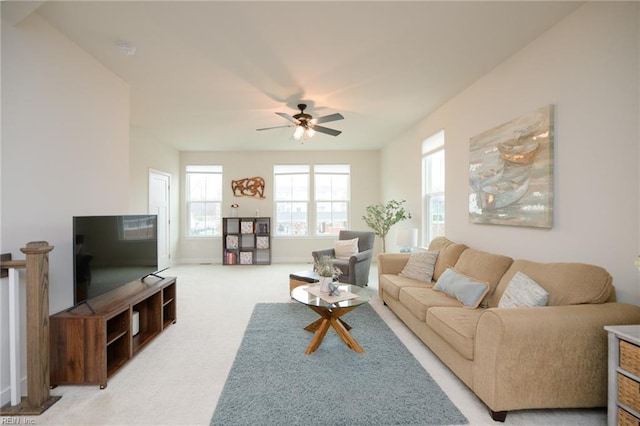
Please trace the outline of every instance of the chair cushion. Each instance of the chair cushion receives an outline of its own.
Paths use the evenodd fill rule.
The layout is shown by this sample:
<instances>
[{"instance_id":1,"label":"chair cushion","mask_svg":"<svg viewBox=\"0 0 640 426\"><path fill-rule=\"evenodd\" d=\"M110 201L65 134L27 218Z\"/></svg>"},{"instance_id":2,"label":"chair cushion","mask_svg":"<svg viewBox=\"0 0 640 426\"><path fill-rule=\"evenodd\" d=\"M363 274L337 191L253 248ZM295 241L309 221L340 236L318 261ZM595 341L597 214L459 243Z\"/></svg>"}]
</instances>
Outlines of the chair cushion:
<instances>
[{"instance_id":1,"label":"chair cushion","mask_svg":"<svg viewBox=\"0 0 640 426\"><path fill-rule=\"evenodd\" d=\"M337 240L335 243L335 249L334 247L335 254L336 259L349 259L353 255L358 254L358 238L347 240Z\"/></svg>"},{"instance_id":2,"label":"chair cushion","mask_svg":"<svg viewBox=\"0 0 640 426\"><path fill-rule=\"evenodd\" d=\"M498 308L512 308L525 307L546 306L548 299L548 292L537 283L521 271L518 271L509 282L505 291L502 295L498 304Z\"/></svg>"},{"instance_id":3,"label":"chair cushion","mask_svg":"<svg viewBox=\"0 0 640 426\"><path fill-rule=\"evenodd\" d=\"M480 303L489 290L489 284L477 281L458 272L451 267L442 274L433 289L439 291L460 301L465 307L472 308L478 307Z\"/></svg>"},{"instance_id":4,"label":"chair cushion","mask_svg":"<svg viewBox=\"0 0 640 426\"><path fill-rule=\"evenodd\" d=\"M494 254L471 248L469 248L463 251L455 265L453 265L458 272L481 282L486 282L489 286L489 291L481 303L481 306L487 306L501 279L513 262L512 258L502 255Z\"/></svg>"},{"instance_id":5,"label":"chair cushion","mask_svg":"<svg viewBox=\"0 0 640 426\"><path fill-rule=\"evenodd\" d=\"M417 318L421 321L426 321L426 314L429 309L441 306L461 308L462 304L458 301L440 292L435 291L431 288L425 287L403 287L399 293L399 301Z\"/></svg>"},{"instance_id":6,"label":"chair cushion","mask_svg":"<svg viewBox=\"0 0 640 426\"><path fill-rule=\"evenodd\" d=\"M614 290L612 282L612 276L604 268L594 265L579 263L540 263L527 260L516 260L502 278L491 302L491 307L497 306L501 298L513 276L520 270L537 283L549 293L547 306L563 306L568 305L594 303L598 304L608 302Z\"/></svg>"},{"instance_id":7,"label":"chair cushion","mask_svg":"<svg viewBox=\"0 0 640 426\"><path fill-rule=\"evenodd\" d=\"M399 275L403 277L410 278L429 283L432 281L433 273L436 260L438 255L438 251L421 251L423 250L411 253L409 260Z\"/></svg>"},{"instance_id":8,"label":"chair cushion","mask_svg":"<svg viewBox=\"0 0 640 426\"><path fill-rule=\"evenodd\" d=\"M435 237L428 246L429 250L438 250L439 252L434 269L433 279L437 281L441 275L447 268L455 265L461 255L468 247L463 244L453 243L445 237Z\"/></svg>"},{"instance_id":9,"label":"chair cushion","mask_svg":"<svg viewBox=\"0 0 640 426\"><path fill-rule=\"evenodd\" d=\"M384 274L379 277L379 285L382 290L398 301L400 290L405 287L410 287L431 288L434 283L432 282L427 283L409 278L402 277L394 274Z\"/></svg>"},{"instance_id":10,"label":"chair cushion","mask_svg":"<svg viewBox=\"0 0 640 426\"><path fill-rule=\"evenodd\" d=\"M486 310L482 309L465 309L446 307L436 307L429 309L427 314L426 323L434 332L440 336L456 350L461 355L466 359L470 360L474 360L474 344L476 328L478 322L481 315Z\"/></svg>"}]
</instances>

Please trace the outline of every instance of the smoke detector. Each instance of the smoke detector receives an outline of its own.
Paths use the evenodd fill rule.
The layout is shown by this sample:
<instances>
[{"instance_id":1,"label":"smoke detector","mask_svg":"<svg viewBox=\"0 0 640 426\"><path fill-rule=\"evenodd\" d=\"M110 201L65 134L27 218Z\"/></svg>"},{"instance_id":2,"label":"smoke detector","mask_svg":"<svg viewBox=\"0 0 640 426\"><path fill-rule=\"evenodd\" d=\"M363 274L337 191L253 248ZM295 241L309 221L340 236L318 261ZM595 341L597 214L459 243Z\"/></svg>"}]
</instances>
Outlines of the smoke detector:
<instances>
[{"instance_id":1,"label":"smoke detector","mask_svg":"<svg viewBox=\"0 0 640 426\"><path fill-rule=\"evenodd\" d=\"M115 43L117 47L124 55L131 56L135 55L136 51L136 46L131 43L124 41L119 41Z\"/></svg>"}]
</instances>

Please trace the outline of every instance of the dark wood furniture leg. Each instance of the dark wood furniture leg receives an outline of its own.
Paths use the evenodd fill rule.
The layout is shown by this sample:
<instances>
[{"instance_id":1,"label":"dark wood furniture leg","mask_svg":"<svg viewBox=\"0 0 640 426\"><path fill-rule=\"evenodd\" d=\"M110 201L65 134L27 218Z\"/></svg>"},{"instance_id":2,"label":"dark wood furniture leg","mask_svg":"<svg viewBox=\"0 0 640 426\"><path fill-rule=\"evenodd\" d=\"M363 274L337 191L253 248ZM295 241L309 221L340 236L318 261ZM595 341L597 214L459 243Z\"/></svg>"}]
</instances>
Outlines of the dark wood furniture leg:
<instances>
[{"instance_id":1,"label":"dark wood furniture leg","mask_svg":"<svg viewBox=\"0 0 640 426\"><path fill-rule=\"evenodd\" d=\"M494 411L490 409L489 409L491 417L495 421L501 422L505 422L507 415L508 411Z\"/></svg>"}]
</instances>

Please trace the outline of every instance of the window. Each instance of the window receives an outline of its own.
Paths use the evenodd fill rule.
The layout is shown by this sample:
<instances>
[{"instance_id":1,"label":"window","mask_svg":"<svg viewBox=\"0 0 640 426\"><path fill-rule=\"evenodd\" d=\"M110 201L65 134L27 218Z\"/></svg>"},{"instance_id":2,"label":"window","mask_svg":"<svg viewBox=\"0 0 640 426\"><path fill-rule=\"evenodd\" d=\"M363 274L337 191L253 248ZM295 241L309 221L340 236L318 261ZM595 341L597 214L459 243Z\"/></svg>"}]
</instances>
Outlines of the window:
<instances>
[{"instance_id":1,"label":"window","mask_svg":"<svg viewBox=\"0 0 640 426\"><path fill-rule=\"evenodd\" d=\"M337 235L340 230L344 230L348 228L348 216L350 195L350 165L346 164L340 164L336 165L314 165L314 178L316 214L316 235Z\"/></svg>"},{"instance_id":2,"label":"window","mask_svg":"<svg viewBox=\"0 0 640 426\"><path fill-rule=\"evenodd\" d=\"M445 234L445 161L444 138L444 131L441 130L424 141L422 147L423 198L423 241L428 244L432 239Z\"/></svg>"},{"instance_id":3,"label":"window","mask_svg":"<svg viewBox=\"0 0 640 426\"><path fill-rule=\"evenodd\" d=\"M313 226L313 235L336 235L340 230L348 228L350 193L350 164L324 164L320 165L274 165L274 184L276 219L275 224L275 235L300 236L310 235L310 224ZM313 181L310 180L313 172Z\"/></svg>"},{"instance_id":4,"label":"window","mask_svg":"<svg viewBox=\"0 0 640 426\"><path fill-rule=\"evenodd\" d=\"M208 165L190 165L186 167L186 184L187 188L186 192L187 214L187 236L212 236L221 235L222 201L222 166Z\"/></svg>"},{"instance_id":5,"label":"window","mask_svg":"<svg viewBox=\"0 0 640 426\"><path fill-rule=\"evenodd\" d=\"M274 192L276 216L275 223L275 235L308 235L308 228L309 218L308 218L310 186L309 180L310 172L310 165L274 165Z\"/></svg>"}]
</instances>

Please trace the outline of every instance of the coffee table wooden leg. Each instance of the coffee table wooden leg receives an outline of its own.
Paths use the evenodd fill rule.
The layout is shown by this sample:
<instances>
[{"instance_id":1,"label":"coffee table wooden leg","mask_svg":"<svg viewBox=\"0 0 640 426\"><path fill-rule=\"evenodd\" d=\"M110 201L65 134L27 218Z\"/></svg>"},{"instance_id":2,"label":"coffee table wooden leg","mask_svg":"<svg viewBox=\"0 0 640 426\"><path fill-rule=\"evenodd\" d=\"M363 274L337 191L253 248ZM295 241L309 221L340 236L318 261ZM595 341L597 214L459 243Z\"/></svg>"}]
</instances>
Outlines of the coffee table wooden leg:
<instances>
[{"instance_id":1,"label":"coffee table wooden leg","mask_svg":"<svg viewBox=\"0 0 640 426\"><path fill-rule=\"evenodd\" d=\"M305 353L307 355L313 353L320 345L329 328L330 324L330 320L322 318L319 326L314 336Z\"/></svg>"},{"instance_id":2,"label":"coffee table wooden leg","mask_svg":"<svg viewBox=\"0 0 640 426\"><path fill-rule=\"evenodd\" d=\"M342 321L338 318L332 318L330 321L331 325L349 348L359 353L364 353L364 350L362 348L350 334L345 326L344 326Z\"/></svg>"},{"instance_id":3,"label":"coffee table wooden leg","mask_svg":"<svg viewBox=\"0 0 640 426\"><path fill-rule=\"evenodd\" d=\"M347 330L351 330L352 327L340 318L338 318L338 320L346 329Z\"/></svg>"},{"instance_id":4,"label":"coffee table wooden leg","mask_svg":"<svg viewBox=\"0 0 640 426\"><path fill-rule=\"evenodd\" d=\"M324 319L325 318L319 318L319 319L310 324L303 329L310 332L316 332L319 327Z\"/></svg>"},{"instance_id":5,"label":"coffee table wooden leg","mask_svg":"<svg viewBox=\"0 0 640 426\"><path fill-rule=\"evenodd\" d=\"M321 344L328 330L329 326L333 327L336 332L347 346L351 349L359 353L364 353L363 349L349 333L351 326L344 322L340 317L354 309L356 307L342 308L335 308L330 311L326 308L320 307L308 306L322 317L304 328L307 331L315 333L314 337L308 347L305 353L308 355L314 352Z\"/></svg>"}]
</instances>

